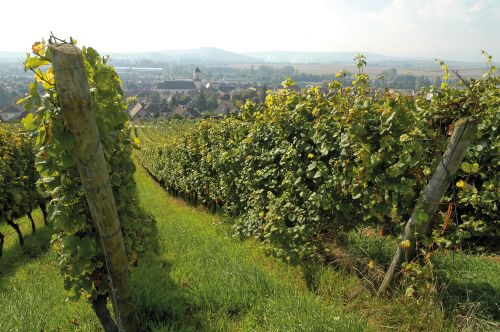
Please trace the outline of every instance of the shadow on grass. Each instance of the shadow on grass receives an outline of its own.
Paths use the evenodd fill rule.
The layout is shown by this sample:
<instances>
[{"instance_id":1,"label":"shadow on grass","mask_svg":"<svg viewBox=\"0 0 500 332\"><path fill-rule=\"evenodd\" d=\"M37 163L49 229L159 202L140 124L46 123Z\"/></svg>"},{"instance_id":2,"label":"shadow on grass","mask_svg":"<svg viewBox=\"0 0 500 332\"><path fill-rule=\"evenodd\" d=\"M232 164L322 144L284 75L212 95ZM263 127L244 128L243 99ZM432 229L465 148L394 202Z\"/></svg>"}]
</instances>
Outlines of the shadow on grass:
<instances>
[{"instance_id":1,"label":"shadow on grass","mask_svg":"<svg viewBox=\"0 0 500 332\"><path fill-rule=\"evenodd\" d=\"M10 274L14 273L18 267L20 267L28 262L37 258L48 251L51 245L50 241L53 231L50 225L48 226L39 226L34 234L24 234L25 243L24 248L20 247L19 242L17 239L17 235L13 235L16 239L15 244L8 247L4 247L3 254L0 258L0 286L3 278Z\"/></svg>"},{"instance_id":2,"label":"shadow on grass","mask_svg":"<svg viewBox=\"0 0 500 332\"><path fill-rule=\"evenodd\" d=\"M139 318L140 328L145 331L159 330L164 331L191 331L199 330L201 326L200 322L193 316L182 290L170 277L172 266L170 262L164 259L160 259L152 254L149 254L141 259L137 267L132 270L131 279Z\"/></svg>"},{"instance_id":3,"label":"shadow on grass","mask_svg":"<svg viewBox=\"0 0 500 332\"><path fill-rule=\"evenodd\" d=\"M449 312L454 311L460 315L471 315L473 310L475 315L488 320L494 320L500 323L500 284L499 280L500 270L500 265L486 257L478 256L453 254L451 255L441 254L436 257L434 269L440 286L442 290L442 300L445 309Z\"/></svg>"},{"instance_id":4,"label":"shadow on grass","mask_svg":"<svg viewBox=\"0 0 500 332\"><path fill-rule=\"evenodd\" d=\"M449 311L458 310L460 314L464 314L472 309L474 309L483 319L491 319L500 322L500 310L499 306L500 300L500 292L487 282L471 282L465 283L455 282L451 281L447 286L445 290L446 296L443 297L443 303Z\"/></svg>"}]
</instances>

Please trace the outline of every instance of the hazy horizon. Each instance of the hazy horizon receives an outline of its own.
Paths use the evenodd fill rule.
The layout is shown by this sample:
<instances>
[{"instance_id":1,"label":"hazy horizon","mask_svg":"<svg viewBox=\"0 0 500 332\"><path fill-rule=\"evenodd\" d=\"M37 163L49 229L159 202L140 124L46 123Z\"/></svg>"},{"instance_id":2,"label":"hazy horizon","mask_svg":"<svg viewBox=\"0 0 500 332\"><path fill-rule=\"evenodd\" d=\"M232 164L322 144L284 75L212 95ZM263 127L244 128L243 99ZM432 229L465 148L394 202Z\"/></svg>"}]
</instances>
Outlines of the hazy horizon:
<instances>
[{"instance_id":1,"label":"hazy horizon","mask_svg":"<svg viewBox=\"0 0 500 332\"><path fill-rule=\"evenodd\" d=\"M122 1L102 1L90 0L76 7L60 0L52 1L49 15L31 9L23 12L23 8L33 8L36 3L31 0L21 2L8 2L3 5L4 16L0 23L1 31L10 31L15 26L16 32L11 34L2 33L0 51L7 52L27 52L34 41L49 37L50 30L60 38L74 37L82 45L92 46L104 53L140 53L196 49L206 47L218 48L237 53L286 51L293 52L357 52L374 53L391 57L428 59L439 58L458 61L482 61L480 50L484 49L494 56L500 56L500 0L429 0L423 1L401 0L362 0L348 3L338 0L283 1L279 0L272 2L261 0L236 4L228 0L201 1L191 0L159 3L149 0L138 2L128 0Z\"/></svg>"}]
</instances>

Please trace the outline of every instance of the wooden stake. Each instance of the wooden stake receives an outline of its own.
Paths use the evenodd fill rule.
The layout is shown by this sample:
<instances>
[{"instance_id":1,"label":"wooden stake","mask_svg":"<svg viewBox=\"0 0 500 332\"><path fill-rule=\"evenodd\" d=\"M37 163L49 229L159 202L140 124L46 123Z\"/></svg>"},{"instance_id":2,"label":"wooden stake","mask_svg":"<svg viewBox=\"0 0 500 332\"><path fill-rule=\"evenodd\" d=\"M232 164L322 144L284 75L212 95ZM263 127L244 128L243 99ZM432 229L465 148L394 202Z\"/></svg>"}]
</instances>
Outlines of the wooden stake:
<instances>
[{"instance_id":1,"label":"wooden stake","mask_svg":"<svg viewBox=\"0 0 500 332\"><path fill-rule=\"evenodd\" d=\"M440 163L427 186L422 192L418 199L414 210L405 227L402 241L408 240L411 245L407 248L398 247L382 283L377 293L379 296L385 293L389 286L397 270L399 270L404 259L411 260L415 254L417 241L422 238L429 226L429 218L425 221L421 221L417 224L417 213L424 212L430 217L434 215L438 206L437 202L439 202L449 186L454 174L456 173L476 132L476 122L468 118L464 118L457 121L450 141Z\"/></svg>"},{"instance_id":2,"label":"wooden stake","mask_svg":"<svg viewBox=\"0 0 500 332\"><path fill-rule=\"evenodd\" d=\"M109 175L100 139L99 132L94 113L91 108L91 101L90 92L81 52L78 48L70 44L53 44L49 47L51 56L57 93L62 110L62 114L67 127L75 137L74 154L78 161L78 168L93 221L101 239L103 249L111 281L113 305L119 330L130 331L137 331L137 323L136 310L132 300L132 291L129 279L128 262L126 256L123 238L114 199Z\"/></svg>"}]
</instances>

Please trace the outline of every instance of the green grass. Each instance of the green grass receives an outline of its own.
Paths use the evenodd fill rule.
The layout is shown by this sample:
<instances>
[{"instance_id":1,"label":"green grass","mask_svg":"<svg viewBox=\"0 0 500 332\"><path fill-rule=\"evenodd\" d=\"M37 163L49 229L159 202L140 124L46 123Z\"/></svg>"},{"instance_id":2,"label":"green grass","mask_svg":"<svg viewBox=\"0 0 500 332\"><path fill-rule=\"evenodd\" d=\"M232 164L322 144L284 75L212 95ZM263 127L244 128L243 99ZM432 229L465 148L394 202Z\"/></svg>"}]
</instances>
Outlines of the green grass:
<instances>
[{"instance_id":1,"label":"green grass","mask_svg":"<svg viewBox=\"0 0 500 332\"><path fill-rule=\"evenodd\" d=\"M141 262L133 275L134 287L143 325L160 330L182 330L307 331L353 331L365 329L366 324L360 314L349 313L342 304L322 299L308 290L305 281L299 277L302 273L300 267L292 267L266 256L264 248L253 241L240 242L228 236L220 218L189 206L169 196L139 168L136 176L141 202L159 220L158 229L161 254L149 257Z\"/></svg>"},{"instance_id":2,"label":"green grass","mask_svg":"<svg viewBox=\"0 0 500 332\"><path fill-rule=\"evenodd\" d=\"M439 255L436 260L436 274L447 286L438 296L410 299L401 294L387 299L375 297L363 287L360 279L346 272L319 265L293 266L266 255L266 247L252 240L240 241L233 238L222 217L208 213L171 197L139 166L135 176L142 206L157 218L159 250L140 259L137 267L132 270L132 281L142 330L161 331L335 331L387 330L438 331L494 329L500 284L500 264L487 257ZM0 331L94 331L99 330L99 324L89 304L84 300L66 302L62 280L58 270L56 257L50 246L51 228L42 226L41 215L37 210L35 216L39 229L34 236L27 235L25 251L20 249L15 234L10 234L7 240L4 255L0 260ZM387 263L394 246L390 239L352 234L348 243L355 254L370 258L383 265ZM25 234L30 234L29 222L24 218L19 221ZM8 234L13 231L4 224L0 224L0 231Z\"/></svg>"},{"instance_id":3,"label":"green grass","mask_svg":"<svg viewBox=\"0 0 500 332\"><path fill-rule=\"evenodd\" d=\"M158 237L160 251L146 255L132 272L132 281L142 329L157 331L197 330L214 331L360 331L366 329L366 322L361 314L348 312L341 299L324 299L308 289L300 267L293 267L266 256L264 247L253 241L241 242L229 236L220 218L189 206L168 196L146 173L143 169L139 167L136 177L142 205L158 219ZM0 290L0 331L80 330L85 331L95 331L99 325L91 308L85 300L66 302L61 276L59 275L56 258L49 245L51 230L40 226L35 236L27 236L25 254L19 247L14 233L8 236L4 255L0 260L1 273ZM29 223L24 218L19 221L25 234L29 234ZM34 213L37 224L41 225L40 213ZM1 228L5 233L12 232L3 224Z\"/></svg>"},{"instance_id":4,"label":"green grass","mask_svg":"<svg viewBox=\"0 0 500 332\"><path fill-rule=\"evenodd\" d=\"M476 256L453 253L441 253L434 258L435 270L438 279L442 285L443 298L443 302L447 309L454 314L464 318L474 316L474 319L493 322L497 321L497 328L500 329L500 266L498 258L496 262L492 257Z\"/></svg>"},{"instance_id":5,"label":"green grass","mask_svg":"<svg viewBox=\"0 0 500 332\"><path fill-rule=\"evenodd\" d=\"M78 330L93 331L98 324L96 317L87 301L66 302L62 279L57 267L55 254L50 250L50 244L51 228L43 226L43 221L40 211L35 211L34 216L38 229L35 235L31 236L31 228L27 217L25 217L17 221L21 226L26 242L25 251L20 248L16 234L10 234L13 230L4 223L0 224L0 231L8 235L4 249L4 254L0 260L0 331L53 331L57 330L70 331Z\"/></svg>"},{"instance_id":6,"label":"green grass","mask_svg":"<svg viewBox=\"0 0 500 332\"><path fill-rule=\"evenodd\" d=\"M451 251L439 251L432 257L432 261L436 287L438 291L437 299L441 302L444 315L450 320L451 325L467 331L500 330L500 261L499 256L473 255ZM389 264L398 241L395 237L374 237L366 236L361 232L351 232L349 236L349 248L355 254L372 260L386 268Z\"/></svg>"}]
</instances>

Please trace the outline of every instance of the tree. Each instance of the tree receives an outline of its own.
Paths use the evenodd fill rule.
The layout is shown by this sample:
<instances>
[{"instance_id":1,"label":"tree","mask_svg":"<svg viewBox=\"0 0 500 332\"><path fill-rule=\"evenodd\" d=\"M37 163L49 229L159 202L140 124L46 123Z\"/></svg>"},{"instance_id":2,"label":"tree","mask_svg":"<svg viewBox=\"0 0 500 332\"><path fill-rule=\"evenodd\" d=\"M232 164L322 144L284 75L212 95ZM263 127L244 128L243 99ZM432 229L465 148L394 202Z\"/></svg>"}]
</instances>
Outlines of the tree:
<instances>
[{"instance_id":1,"label":"tree","mask_svg":"<svg viewBox=\"0 0 500 332\"><path fill-rule=\"evenodd\" d=\"M207 98L204 92L202 90L199 95L195 98L194 103L195 106L202 112L206 111L208 109L208 105Z\"/></svg>"},{"instance_id":2,"label":"tree","mask_svg":"<svg viewBox=\"0 0 500 332\"><path fill-rule=\"evenodd\" d=\"M259 87L258 93L259 101L260 103L264 103L266 98L268 88L267 84L264 83L263 85Z\"/></svg>"},{"instance_id":3,"label":"tree","mask_svg":"<svg viewBox=\"0 0 500 332\"><path fill-rule=\"evenodd\" d=\"M442 84L442 80L440 76L437 76L434 80L433 85L438 88L440 88L441 84Z\"/></svg>"},{"instance_id":4,"label":"tree","mask_svg":"<svg viewBox=\"0 0 500 332\"><path fill-rule=\"evenodd\" d=\"M160 103L161 101L161 97L159 93L155 91L156 92L151 93L149 97L148 96L148 101L151 103Z\"/></svg>"},{"instance_id":5,"label":"tree","mask_svg":"<svg viewBox=\"0 0 500 332\"><path fill-rule=\"evenodd\" d=\"M7 90L2 86L0 86L0 107L6 106L10 103L11 99L11 96Z\"/></svg>"}]
</instances>

